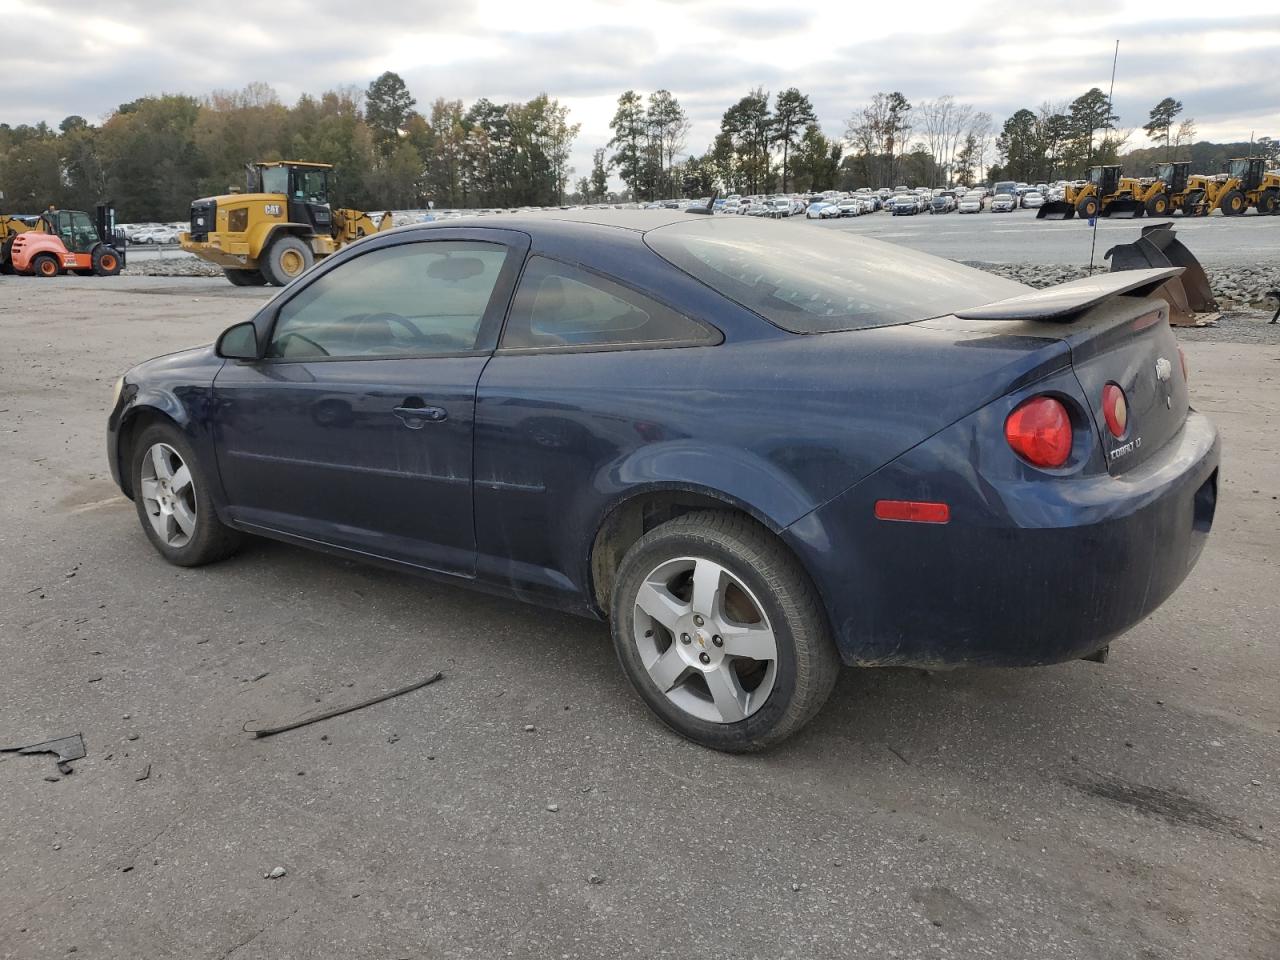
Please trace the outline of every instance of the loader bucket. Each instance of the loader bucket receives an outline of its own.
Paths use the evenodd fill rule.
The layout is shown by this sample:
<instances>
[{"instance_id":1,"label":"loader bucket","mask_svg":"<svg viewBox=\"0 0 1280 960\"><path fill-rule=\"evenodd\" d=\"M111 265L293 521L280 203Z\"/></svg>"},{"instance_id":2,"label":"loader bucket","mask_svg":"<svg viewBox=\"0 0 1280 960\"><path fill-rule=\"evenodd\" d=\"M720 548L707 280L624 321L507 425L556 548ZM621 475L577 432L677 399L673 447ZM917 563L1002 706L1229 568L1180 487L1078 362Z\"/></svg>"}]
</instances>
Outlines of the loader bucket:
<instances>
[{"instance_id":1,"label":"loader bucket","mask_svg":"<svg viewBox=\"0 0 1280 960\"><path fill-rule=\"evenodd\" d=\"M1101 216L1109 218L1128 219L1141 217L1145 211L1145 206L1139 201L1125 199L1127 200L1115 200L1101 207Z\"/></svg>"},{"instance_id":2,"label":"loader bucket","mask_svg":"<svg viewBox=\"0 0 1280 960\"><path fill-rule=\"evenodd\" d=\"M1182 276L1165 284L1156 292L1169 302L1171 307L1170 322L1174 325L1195 325L1206 320L1205 314L1214 314L1219 308L1212 294L1208 279L1203 267L1195 257L1175 236L1173 228L1167 223L1158 223L1144 227L1138 240L1112 247L1104 256L1111 261L1111 271L1170 267L1183 267Z\"/></svg>"},{"instance_id":3,"label":"loader bucket","mask_svg":"<svg viewBox=\"0 0 1280 960\"><path fill-rule=\"evenodd\" d=\"M1039 208L1036 215L1037 219L1062 220L1072 219L1075 215L1075 206L1067 201L1052 201L1044 204Z\"/></svg>"}]
</instances>

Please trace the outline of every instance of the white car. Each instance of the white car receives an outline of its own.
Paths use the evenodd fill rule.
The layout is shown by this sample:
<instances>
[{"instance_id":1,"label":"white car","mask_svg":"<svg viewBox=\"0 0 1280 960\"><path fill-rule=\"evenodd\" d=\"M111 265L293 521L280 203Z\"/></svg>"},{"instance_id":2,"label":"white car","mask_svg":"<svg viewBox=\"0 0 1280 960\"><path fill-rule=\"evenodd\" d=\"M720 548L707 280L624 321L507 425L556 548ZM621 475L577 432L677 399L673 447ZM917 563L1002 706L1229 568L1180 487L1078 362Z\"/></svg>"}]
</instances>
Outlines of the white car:
<instances>
[{"instance_id":1,"label":"white car","mask_svg":"<svg viewBox=\"0 0 1280 960\"><path fill-rule=\"evenodd\" d=\"M137 231L130 242L141 244L172 244L177 242L178 231L168 226L160 225Z\"/></svg>"},{"instance_id":2,"label":"white car","mask_svg":"<svg viewBox=\"0 0 1280 960\"><path fill-rule=\"evenodd\" d=\"M1022 207L1030 209L1036 209L1041 207L1045 202L1045 197L1039 190L1029 190L1023 195L1022 202Z\"/></svg>"},{"instance_id":3,"label":"white car","mask_svg":"<svg viewBox=\"0 0 1280 960\"><path fill-rule=\"evenodd\" d=\"M984 205L984 199L982 191L970 191L963 196L960 200L957 208L959 213L963 214L968 213L978 213L982 212Z\"/></svg>"},{"instance_id":4,"label":"white car","mask_svg":"<svg viewBox=\"0 0 1280 960\"><path fill-rule=\"evenodd\" d=\"M1012 194L1004 193L998 193L993 197L990 208L991 213L998 213L1011 212L1015 210L1017 206L1017 202L1015 198Z\"/></svg>"},{"instance_id":5,"label":"white car","mask_svg":"<svg viewBox=\"0 0 1280 960\"><path fill-rule=\"evenodd\" d=\"M867 203L861 199L854 198L839 201L835 206L839 212L835 216L848 217L855 217L860 216L868 210Z\"/></svg>"}]
</instances>

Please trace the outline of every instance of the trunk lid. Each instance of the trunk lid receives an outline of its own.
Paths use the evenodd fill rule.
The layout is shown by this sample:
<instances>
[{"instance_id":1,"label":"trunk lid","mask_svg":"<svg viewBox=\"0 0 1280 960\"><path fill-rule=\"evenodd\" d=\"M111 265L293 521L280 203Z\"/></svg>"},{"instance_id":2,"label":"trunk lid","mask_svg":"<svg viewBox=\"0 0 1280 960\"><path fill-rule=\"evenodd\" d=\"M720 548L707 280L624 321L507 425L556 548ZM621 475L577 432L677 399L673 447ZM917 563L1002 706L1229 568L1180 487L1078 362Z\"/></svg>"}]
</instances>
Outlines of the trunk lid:
<instances>
[{"instance_id":1,"label":"trunk lid","mask_svg":"<svg viewBox=\"0 0 1280 960\"><path fill-rule=\"evenodd\" d=\"M1188 390L1176 340L1168 321L1168 303L1148 293L1181 273L1180 267L1106 274L1048 288L955 314L963 320L1014 320L1019 333L1037 330L1043 336L1047 327L1070 348L1072 368L1090 408L1096 432L1106 456L1108 472L1120 475L1146 461L1180 431L1189 410ZM1110 382L1120 387L1124 394L1128 417L1118 438L1109 428L1104 409L1103 391Z\"/></svg>"},{"instance_id":2,"label":"trunk lid","mask_svg":"<svg viewBox=\"0 0 1280 960\"><path fill-rule=\"evenodd\" d=\"M1071 350L1073 370L1090 405L1096 428L1106 455L1108 471L1117 476L1140 465L1161 449L1183 427L1189 407L1188 390L1176 339L1168 322L1166 304L1155 298L1118 297L1113 301L1095 308L1063 332ZM1123 431L1118 438L1109 428L1104 410L1103 389L1109 382L1118 385L1124 393L1127 416Z\"/></svg>"}]
</instances>

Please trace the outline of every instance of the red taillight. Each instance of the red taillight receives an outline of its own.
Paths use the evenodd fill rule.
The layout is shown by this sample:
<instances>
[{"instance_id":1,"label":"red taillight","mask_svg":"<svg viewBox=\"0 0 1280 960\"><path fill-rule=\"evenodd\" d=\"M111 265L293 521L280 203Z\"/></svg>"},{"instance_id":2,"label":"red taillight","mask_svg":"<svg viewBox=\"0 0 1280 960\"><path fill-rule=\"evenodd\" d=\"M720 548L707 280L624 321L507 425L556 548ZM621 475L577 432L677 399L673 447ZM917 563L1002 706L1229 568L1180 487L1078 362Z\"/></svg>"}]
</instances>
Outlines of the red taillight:
<instances>
[{"instance_id":1,"label":"red taillight","mask_svg":"<svg viewBox=\"0 0 1280 960\"><path fill-rule=\"evenodd\" d=\"M1178 351L1180 359L1184 382L1189 382L1189 369L1186 357L1184 351L1179 346Z\"/></svg>"},{"instance_id":2,"label":"red taillight","mask_svg":"<svg viewBox=\"0 0 1280 960\"><path fill-rule=\"evenodd\" d=\"M1117 385L1113 383L1108 383L1103 387L1102 400L1104 418L1109 430L1114 437L1119 438L1125 434L1127 427L1127 402L1123 390Z\"/></svg>"},{"instance_id":3,"label":"red taillight","mask_svg":"<svg viewBox=\"0 0 1280 960\"><path fill-rule=\"evenodd\" d=\"M1038 396L1023 402L1008 417L1005 424L1006 439L1013 450L1034 465L1042 467L1058 467L1065 463L1071 451L1073 437L1069 414L1065 406L1057 399L1046 396Z\"/></svg>"},{"instance_id":4,"label":"red taillight","mask_svg":"<svg viewBox=\"0 0 1280 960\"><path fill-rule=\"evenodd\" d=\"M947 503L897 500L878 500L875 504L874 512L877 519L946 524L949 520L949 507Z\"/></svg>"}]
</instances>

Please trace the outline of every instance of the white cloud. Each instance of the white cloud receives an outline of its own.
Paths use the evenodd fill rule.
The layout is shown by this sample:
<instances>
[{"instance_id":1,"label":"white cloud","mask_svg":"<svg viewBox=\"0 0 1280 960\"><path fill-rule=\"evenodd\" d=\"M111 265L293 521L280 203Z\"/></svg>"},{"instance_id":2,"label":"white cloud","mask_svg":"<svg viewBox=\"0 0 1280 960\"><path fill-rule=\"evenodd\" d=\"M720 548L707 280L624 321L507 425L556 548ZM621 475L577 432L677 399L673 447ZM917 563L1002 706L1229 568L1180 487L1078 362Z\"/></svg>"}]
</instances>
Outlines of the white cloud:
<instances>
[{"instance_id":1,"label":"white cloud","mask_svg":"<svg viewBox=\"0 0 1280 960\"><path fill-rule=\"evenodd\" d=\"M1015 5L982 0L963 6L922 0L897 13L844 0L800 7L771 1L559 0L554 3L501 0L448 0L444 2L317 0L223 0L217 5L121 0L79 19L41 0L0 0L0 22L6 25L6 70L0 73L0 123L56 122L73 113L98 120L122 102L159 91L198 94L264 80L286 99L348 83L362 87L385 69L401 73L423 108L436 98L524 100L544 91L566 103L582 129L572 160L579 174L589 171L592 150L605 144L616 96L625 89L670 89L683 102L694 123L688 147L700 153L715 135L722 111L757 84L773 91L793 85L810 94L826 133L839 136L849 115L878 90L900 90L912 101L948 93L991 112L999 123L1017 108L1070 99L1092 86L1108 87L1114 38L1122 40L1114 101L1123 127L1140 128L1151 105L1167 95L1181 99L1204 139L1239 140L1254 134L1280 136L1280 98L1274 94L1280 21L1274 2L1235 0L1224 15L1206 14L1203 0L1164 0L1156 10L1148 0L1027 0Z\"/></svg>"}]
</instances>

